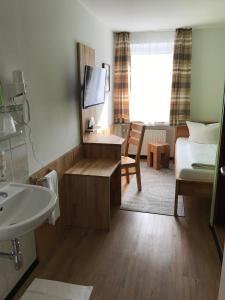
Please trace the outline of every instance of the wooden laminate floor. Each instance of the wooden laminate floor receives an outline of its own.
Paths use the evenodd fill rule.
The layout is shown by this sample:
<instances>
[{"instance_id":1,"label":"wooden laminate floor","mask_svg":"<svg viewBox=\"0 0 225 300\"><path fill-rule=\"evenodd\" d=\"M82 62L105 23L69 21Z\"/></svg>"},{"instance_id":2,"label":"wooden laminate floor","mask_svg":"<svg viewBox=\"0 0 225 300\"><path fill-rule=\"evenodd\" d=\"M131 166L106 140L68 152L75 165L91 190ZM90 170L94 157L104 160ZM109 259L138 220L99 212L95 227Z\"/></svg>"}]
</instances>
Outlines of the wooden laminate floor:
<instances>
[{"instance_id":1,"label":"wooden laminate floor","mask_svg":"<svg viewBox=\"0 0 225 300\"><path fill-rule=\"evenodd\" d=\"M94 289L90 300L197 300L217 300L220 271L220 264L213 238L208 226L208 220L210 205L208 200L185 198L186 217L177 218L166 216L143 213L123 211L116 208L113 212L110 232L75 230L70 231L64 243L59 246L48 263L39 265L14 299L18 299L28 285L34 277L49 279L84 285L93 285Z\"/></svg>"}]
</instances>

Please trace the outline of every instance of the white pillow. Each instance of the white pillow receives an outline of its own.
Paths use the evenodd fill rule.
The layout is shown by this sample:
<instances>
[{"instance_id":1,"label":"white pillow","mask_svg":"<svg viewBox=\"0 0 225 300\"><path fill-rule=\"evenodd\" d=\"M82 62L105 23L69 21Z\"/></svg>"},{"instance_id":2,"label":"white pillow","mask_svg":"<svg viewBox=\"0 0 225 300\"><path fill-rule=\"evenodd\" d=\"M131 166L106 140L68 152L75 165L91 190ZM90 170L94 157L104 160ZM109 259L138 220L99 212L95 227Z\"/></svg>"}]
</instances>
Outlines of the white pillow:
<instances>
[{"instance_id":1,"label":"white pillow","mask_svg":"<svg viewBox=\"0 0 225 300\"><path fill-rule=\"evenodd\" d=\"M189 141L199 143L213 144L217 144L218 142L219 137L220 123L215 123L204 125L206 124L187 121L186 123L188 127L189 131Z\"/></svg>"}]
</instances>

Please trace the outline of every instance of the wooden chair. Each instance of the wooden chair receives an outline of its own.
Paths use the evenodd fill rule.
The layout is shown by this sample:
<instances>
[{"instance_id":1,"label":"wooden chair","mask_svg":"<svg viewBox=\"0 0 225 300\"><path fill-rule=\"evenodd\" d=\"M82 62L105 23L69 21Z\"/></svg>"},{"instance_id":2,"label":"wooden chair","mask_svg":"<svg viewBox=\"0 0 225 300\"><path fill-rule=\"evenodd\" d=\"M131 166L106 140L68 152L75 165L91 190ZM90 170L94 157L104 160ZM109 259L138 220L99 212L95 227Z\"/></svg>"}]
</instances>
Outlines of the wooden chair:
<instances>
[{"instance_id":1,"label":"wooden chair","mask_svg":"<svg viewBox=\"0 0 225 300\"><path fill-rule=\"evenodd\" d=\"M145 126L141 124L135 123L130 123L125 147L125 155L121 157L121 168L122 172L123 170L126 172L122 173L124 172L121 173L122 176L126 176L126 182L129 183L129 176L132 175L136 174L137 183L138 191L141 191L142 187L141 185L140 164L140 156L143 140L145 130ZM129 145L131 144L135 146L136 146L137 150L136 154L135 159L128 157ZM130 168L134 169L134 171L129 171Z\"/></svg>"}]
</instances>

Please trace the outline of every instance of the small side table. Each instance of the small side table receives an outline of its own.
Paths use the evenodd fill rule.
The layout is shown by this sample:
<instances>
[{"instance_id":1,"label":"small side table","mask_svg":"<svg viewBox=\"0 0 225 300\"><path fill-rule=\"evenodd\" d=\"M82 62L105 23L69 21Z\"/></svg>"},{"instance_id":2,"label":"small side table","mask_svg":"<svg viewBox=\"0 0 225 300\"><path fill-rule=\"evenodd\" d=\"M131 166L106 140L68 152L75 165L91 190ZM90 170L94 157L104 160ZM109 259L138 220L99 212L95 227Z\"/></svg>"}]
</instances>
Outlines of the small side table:
<instances>
[{"instance_id":1,"label":"small side table","mask_svg":"<svg viewBox=\"0 0 225 300\"><path fill-rule=\"evenodd\" d=\"M147 163L149 167L153 167L154 169L158 170L162 168L169 168L169 159L170 149L168 143L153 143L147 145Z\"/></svg>"}]
</instances>

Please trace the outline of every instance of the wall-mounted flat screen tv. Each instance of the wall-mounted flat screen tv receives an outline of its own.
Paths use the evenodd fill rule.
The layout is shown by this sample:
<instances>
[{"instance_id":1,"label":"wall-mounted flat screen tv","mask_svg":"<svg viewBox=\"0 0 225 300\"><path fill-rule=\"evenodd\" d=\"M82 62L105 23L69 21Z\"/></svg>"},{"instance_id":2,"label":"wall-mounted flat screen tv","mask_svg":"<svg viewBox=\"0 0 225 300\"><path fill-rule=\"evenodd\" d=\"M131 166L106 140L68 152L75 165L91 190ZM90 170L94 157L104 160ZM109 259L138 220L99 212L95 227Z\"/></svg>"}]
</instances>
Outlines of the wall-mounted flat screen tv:
<instances>
[{"instance_id":1,"label":"wall-mounted flat screen tv","mask_svg":"<svg viewBox=\"0 0 225 300\"><path fill-rule=\"evenodd\" d=\"M87 65L85 66L84 79L83 102L83 108L85 108L96 105L104 103L105 99L105 95L106 75L106 69Z\"/></svg>"}]
</instances>

